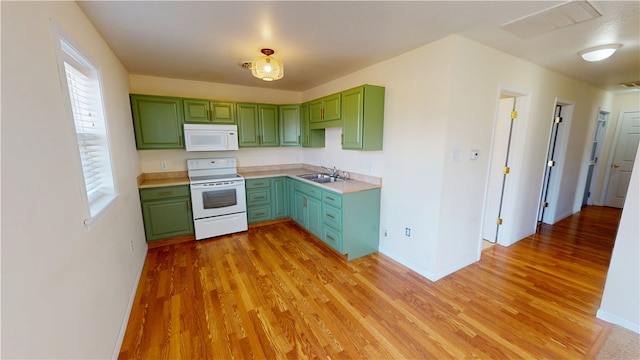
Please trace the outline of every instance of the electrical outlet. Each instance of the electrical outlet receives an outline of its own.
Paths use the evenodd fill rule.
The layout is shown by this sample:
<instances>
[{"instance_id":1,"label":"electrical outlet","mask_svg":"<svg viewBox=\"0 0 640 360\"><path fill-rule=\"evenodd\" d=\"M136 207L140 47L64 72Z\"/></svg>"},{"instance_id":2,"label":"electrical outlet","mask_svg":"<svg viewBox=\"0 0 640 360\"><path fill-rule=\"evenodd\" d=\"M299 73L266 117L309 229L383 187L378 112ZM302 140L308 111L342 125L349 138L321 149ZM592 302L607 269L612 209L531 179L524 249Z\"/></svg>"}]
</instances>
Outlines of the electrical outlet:
<instances>
[{"instance_id":1,"label":"electrical outlet","mask_svg":"<svg viewBox=\"0 0 640 360\"><path fill-rule=\"evenodd\" d=\"M130 248L132 254L134 251L134 247L133 240L131 240L130 243Z\"/></svg>"},{"instance_id":2,"label":"electrical outlet","mask_svg":"<svg viewBox=\"0 0 640 360\"><path fill-rule=\"evenodd\" d=\"M386 229L385 228L383 233L385 238L386 237L388 236L388 230Z\"/></svg>"},{"instance_id":3,"label":"electrical outlet","mask_svg":"<svg viewBox=\"0 0 640 360\"><path fill-rule=\"evenodd\" d=\"M168 168L167 162L165 161L161 161L160 164L161 170L167 170Z\"/></svg>"},{"instance_id":4,"label":"electrical outlet","mask_svg":"<svg viewBox=\"0 0 640 360\"><path fill-rule=\"evenodd\" d=\"M411 235L411 229L408 227L406 227L405 230L405 235L406 237L410 237Z\"/></svg>"}]
</instances>

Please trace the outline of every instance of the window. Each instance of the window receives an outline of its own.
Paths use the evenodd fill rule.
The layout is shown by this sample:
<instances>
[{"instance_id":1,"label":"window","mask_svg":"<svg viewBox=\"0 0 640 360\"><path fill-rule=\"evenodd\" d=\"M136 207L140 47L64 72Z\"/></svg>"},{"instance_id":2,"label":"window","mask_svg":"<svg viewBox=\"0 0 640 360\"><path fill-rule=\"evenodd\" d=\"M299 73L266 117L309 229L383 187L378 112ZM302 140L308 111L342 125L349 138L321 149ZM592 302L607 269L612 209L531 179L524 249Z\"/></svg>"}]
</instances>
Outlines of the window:
<instances>
[{"instance_id":1,"label":"window","mask_svg":"<svg viewBox=\"0 0 640 360\"><path fill-rule=\"evenodd\" d=\"M115 198L116 192L112 168L107 128L104 114L99 71L91 62L63 38L59 36L60 42L60 68L63 93L68 102L77 141L76 147L79 155L79 167L84 185L82 196L85 206L85 224L89 225Z\"/></svg>"}]
</instances>

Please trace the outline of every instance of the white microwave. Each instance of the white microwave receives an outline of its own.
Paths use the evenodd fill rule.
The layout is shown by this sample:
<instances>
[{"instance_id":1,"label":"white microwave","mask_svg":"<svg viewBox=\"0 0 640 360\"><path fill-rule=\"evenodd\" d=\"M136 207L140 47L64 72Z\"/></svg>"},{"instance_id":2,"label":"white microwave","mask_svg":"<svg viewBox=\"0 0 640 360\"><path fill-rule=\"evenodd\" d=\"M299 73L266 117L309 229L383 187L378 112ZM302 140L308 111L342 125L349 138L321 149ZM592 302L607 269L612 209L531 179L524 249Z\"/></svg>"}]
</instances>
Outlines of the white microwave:
<instances>
[{"instance_id":1,"label":"white microwave","mask_svg":"<svg viewBox=\"0 0 640 360\"><path fill-rule=\"evenodd\" d=\"M238 150L238 138L237 125L194 124L184 124L184 135L186 151L221 151Z\"/></svg>"}]
</instances>

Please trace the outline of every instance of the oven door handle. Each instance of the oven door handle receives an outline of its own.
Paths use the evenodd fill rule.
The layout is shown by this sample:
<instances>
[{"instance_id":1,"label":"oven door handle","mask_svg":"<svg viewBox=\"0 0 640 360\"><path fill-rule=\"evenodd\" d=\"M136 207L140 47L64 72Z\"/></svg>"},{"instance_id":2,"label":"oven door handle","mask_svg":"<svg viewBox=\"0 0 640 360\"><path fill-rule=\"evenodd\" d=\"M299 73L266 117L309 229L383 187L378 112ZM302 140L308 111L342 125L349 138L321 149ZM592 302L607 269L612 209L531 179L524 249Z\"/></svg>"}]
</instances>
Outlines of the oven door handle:
<instances>
[{"instance_id":1,"label":"oven door handle","mask_svg":"<svg viewBox=\"0 0 640 360\"><path fill-rule=\"evenodd\" d=\"M242 187L243 185L244 184L237 183L233 182L235 183L212 186L193 184L190 185L191 189L198 190L210 190L227 188L232 187Z\"/></svg>"}]
</instances>

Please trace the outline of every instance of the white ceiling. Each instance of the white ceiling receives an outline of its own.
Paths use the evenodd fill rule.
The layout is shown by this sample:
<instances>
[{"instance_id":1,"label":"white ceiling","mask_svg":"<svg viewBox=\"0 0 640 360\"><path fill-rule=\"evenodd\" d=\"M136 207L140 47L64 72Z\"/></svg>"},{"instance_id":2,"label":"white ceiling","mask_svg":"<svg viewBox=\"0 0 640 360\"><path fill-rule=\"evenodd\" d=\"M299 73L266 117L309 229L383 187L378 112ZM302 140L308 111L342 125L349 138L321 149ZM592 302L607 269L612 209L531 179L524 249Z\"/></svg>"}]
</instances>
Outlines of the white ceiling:
<instances>
[{"instance_id":1,"label":"white ceiling","mask_svg":"<svg viewBox=\"0 0 640 360\"><path fill-rule=\"evenodd\" d=\"M603 16L558 30L528 38L521 38L501 28L503 24L563 3L559 1L234 1L79 1L79 5L100 32L130 73L137 74L287 90L302 91L319 85L452 34L457 34L572 77L611 91L624 90L618 83L640 81L640 1L589 1ZM252 77L250 70L241 68L240 63L260 55L260 48L272 48L285 65L285 78L274 82L265 82ZM577 55L580 50L606 43L620 43L624 46L608 60L598 63L586 63Z\"/></svg>"}]
</instances>

